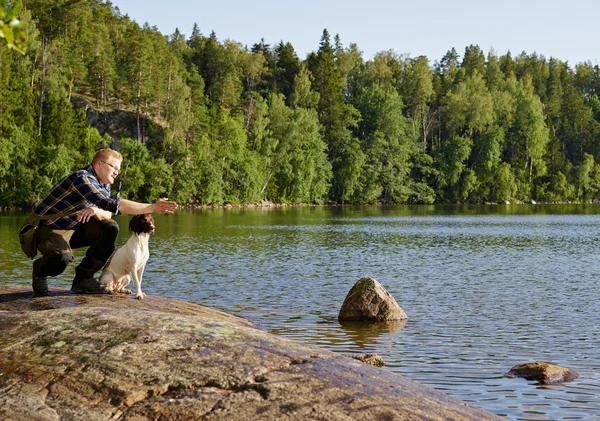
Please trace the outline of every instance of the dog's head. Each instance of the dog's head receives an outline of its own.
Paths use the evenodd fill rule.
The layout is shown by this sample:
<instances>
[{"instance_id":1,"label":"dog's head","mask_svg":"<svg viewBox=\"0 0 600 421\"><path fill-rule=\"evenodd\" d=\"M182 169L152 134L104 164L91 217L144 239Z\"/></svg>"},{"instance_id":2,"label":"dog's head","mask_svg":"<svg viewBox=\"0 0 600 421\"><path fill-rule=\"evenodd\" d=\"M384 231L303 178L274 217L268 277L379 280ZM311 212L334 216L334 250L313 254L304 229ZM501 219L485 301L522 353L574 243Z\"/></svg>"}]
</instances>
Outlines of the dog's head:
<instances>
[{"instance_id":1,"label":"dog's head","mask_svg":"<svg viewBox=\"0 0 600 421\"><path fill-rule=\"evenodd\" d=\"M147 233L150 234L154 232L155 226L153 218L150 214L137 214L139 215L134 215L130 221L129 225L129 229L133 232L137 234Z\"/></svg>"}]
</instances>

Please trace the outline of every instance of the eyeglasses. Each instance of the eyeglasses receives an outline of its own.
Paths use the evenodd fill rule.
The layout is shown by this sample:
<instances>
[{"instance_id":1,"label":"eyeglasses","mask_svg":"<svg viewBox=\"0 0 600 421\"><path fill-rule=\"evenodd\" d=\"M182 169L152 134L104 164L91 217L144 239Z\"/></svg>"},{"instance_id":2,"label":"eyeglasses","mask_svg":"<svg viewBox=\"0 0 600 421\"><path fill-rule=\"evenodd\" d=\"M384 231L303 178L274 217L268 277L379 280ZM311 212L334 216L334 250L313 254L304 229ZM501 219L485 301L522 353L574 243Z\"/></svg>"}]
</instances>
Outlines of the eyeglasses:
<instances>
[{"instance_id":1,"label":"eyeglasses","mask_svg":"<svg viewBox=\"0 0 600 421\"><path fill-rule=\"evenodd\" d=\"M103 160L100 161L106 164L111 167L116 172L118 176L121 172L119 168L114 165L107 162Z\"/></svg>"}]
</instances>

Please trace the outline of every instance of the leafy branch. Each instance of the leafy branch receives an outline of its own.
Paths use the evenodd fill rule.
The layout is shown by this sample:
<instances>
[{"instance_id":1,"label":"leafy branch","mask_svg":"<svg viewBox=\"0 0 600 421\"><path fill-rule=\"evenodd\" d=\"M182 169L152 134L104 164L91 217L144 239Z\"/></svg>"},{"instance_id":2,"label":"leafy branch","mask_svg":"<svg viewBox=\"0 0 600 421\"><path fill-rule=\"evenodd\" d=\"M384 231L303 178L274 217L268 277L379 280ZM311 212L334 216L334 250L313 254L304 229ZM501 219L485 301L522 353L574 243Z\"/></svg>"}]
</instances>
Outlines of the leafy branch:
<instances>
[{"instance_id":1,"label":"leafy branch","mask_svg":"<svg viewBox=\"0 0 600 421\"><path fill-rule=\"evenodd\" d=\"M21 54L25 54L25 46L27 42L27 37L23 29L23 24L18 18L22 6L19 4L12 9L8 9L6 6L6 0L0 0L0 38L5 40L9 49L13 49Z\"/></svg>"}]
</instances>

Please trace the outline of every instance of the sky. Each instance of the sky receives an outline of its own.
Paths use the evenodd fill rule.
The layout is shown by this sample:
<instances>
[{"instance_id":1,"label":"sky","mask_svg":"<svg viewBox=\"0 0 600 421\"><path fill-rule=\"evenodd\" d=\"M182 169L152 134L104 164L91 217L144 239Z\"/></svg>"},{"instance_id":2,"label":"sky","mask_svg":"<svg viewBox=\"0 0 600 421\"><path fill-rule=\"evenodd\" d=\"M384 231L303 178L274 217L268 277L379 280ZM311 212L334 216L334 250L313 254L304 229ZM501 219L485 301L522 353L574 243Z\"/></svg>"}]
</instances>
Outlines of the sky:
<instances>
[{"instance_id":1,"label":"sky","mask_svg":"<svg viewBox=\"0 0 600 421\"><path fill-rule=\"evenodd\" d=\"M579 63L588 61L595 65L600 65L600 0L409 0L303 0L290 2L285 0L200 0L110 0L121 12L142 25L146 23L157 28L164 35L171 35L176 28L188 38L195 22L206 37L213 31L221 42L227 39L241 43L249 48L263 39L266 44L291 43L300 59L305 59L308 53L318 50L324 28L330 33L332 41L335 35L339 35L344 48L354 43L363 54L363 60L371 60L378 52L390 50L414 58L424 54L432 64L440 60L453 47L462 58L466 47L477 44L486 55L491 52L499 56L510 52L514 57L522 53L542 55L548 59L552 57L568 63L573 68Z\"/></svg>"}]
</instances>

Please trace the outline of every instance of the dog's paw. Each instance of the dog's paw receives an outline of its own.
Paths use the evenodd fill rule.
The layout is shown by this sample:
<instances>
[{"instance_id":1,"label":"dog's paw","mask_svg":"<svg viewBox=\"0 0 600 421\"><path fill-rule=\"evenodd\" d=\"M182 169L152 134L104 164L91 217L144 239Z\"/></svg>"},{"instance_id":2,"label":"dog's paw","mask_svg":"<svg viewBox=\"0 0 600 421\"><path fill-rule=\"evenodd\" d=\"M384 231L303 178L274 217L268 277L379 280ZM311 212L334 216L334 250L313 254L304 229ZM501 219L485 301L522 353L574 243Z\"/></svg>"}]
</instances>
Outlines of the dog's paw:
<instances>
[{"instance_id":1,"label":"dog's paw","mask_svg":"<svg viewBox=\"0 0 600 421\"><path fill-rule=\"evenodd\" d=\"M132 294L133 291L128 289L124 289L124 288L118 291L121 293L126 294Z\"/></svg>"},{"instance_id":2,"label":"dog's paw","mask_svg":"<svg viewBox=\"0 0 600 421\"><path fill-rule=\"evenodd\" d=\"M147 295L145 293L141 292L136 295L136 299L140 300L145 299L143 298Z\"/></svg>"}]
</instances>

